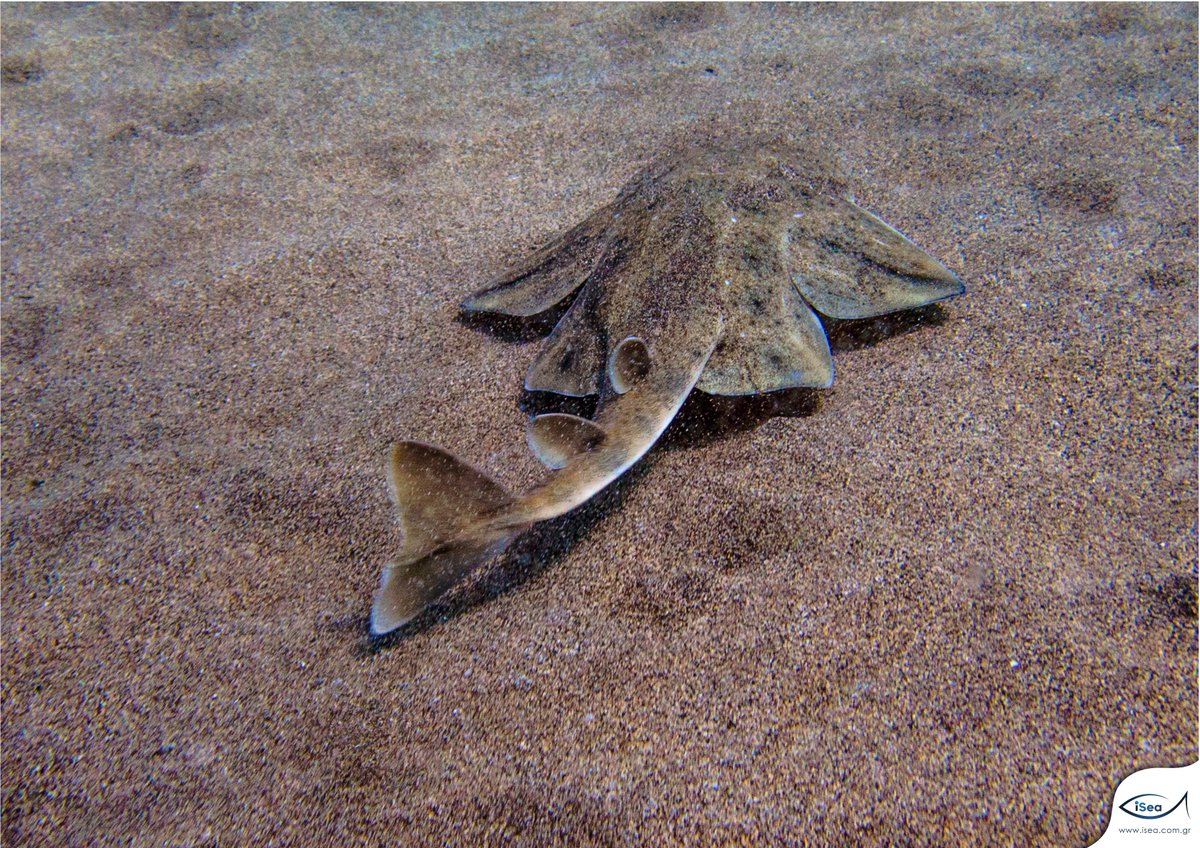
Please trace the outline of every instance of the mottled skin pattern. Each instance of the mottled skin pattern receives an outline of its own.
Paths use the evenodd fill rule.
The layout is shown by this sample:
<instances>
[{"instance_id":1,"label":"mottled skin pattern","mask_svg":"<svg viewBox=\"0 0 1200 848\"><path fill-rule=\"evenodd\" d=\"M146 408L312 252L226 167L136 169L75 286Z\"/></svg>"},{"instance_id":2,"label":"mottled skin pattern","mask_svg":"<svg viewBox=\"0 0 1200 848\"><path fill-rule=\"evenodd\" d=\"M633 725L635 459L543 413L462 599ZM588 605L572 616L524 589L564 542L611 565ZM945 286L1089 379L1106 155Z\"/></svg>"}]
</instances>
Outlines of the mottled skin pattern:
<instances>
[{"instance_id":1,"label":"mottled skin pattern","mask_svg":"<svg viewBox=\"0 0 1200 848\"><path fill-rule=\"evenodd\" d=\"M390 482L406 540L399 558L385 567L372 612L372 633L383 634L400 626L531 524L569 512L617 478L652 446L694 387L713 394L737 395L832 383L833 367L825 332L813 308L833 318L862 318L929 304L964 291L956 276L889 226L844 198L844 188L821 157L776 138L744 146L705 145L662 158L634 176L614 201L533 255L529 261L462 304L466 310L525 316L540 314L574 294L575 298L528 372L525 388L576 396L600 394L594 423L555 415L533 422L529 442L539 457L557 469L524 497L513 499L488 477L436 448L411 441L393 447Z\"/></svg>"}]
</instances>

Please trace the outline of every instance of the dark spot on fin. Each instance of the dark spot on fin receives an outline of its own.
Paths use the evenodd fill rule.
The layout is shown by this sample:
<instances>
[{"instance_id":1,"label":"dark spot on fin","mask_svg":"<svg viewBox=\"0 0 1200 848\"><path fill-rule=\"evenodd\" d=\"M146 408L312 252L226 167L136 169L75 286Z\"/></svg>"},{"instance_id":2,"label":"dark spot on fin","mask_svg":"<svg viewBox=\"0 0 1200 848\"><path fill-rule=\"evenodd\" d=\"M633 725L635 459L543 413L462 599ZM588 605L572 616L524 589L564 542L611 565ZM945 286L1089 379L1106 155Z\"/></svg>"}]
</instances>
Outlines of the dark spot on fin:
<instances>
[{"instance_id":1,"label":"dark spot on fin","mask_svg":"<svg viewBox=\"0 0 1200 848\"><path fill-rule=\"evenodd\" d=\"M833 380L833 364L824 330L820 321L796 290L787 274L780 269L766 276L734 275L730 284L746 291L737 304L722 342L709 360L696 388L707 393L730 396L755 394L799 387L826 387ZM761 303L761 309L748 308L751 303Z\"/></svg>"},{"instance_id":2,"label":"dark spot on fin","mask_svg":"<svg viewBox=\"0 0 1200 848\"><path fill-rule=\"evenodd\" d=\"M552 469L562 468L575 457L592 450L602 444L606 437L604 430L590 420L563 413L550 413L536 417L531 421L527 434L528 444L539 460Z\"/></svg>"},{"instance_id":3,"label":"dark spot on fin","mask_svg":"<svg viewBox=\"0 0 1200 848\"><path fill-rule=\"evenodd\" d=\"M546 391L574 397L580 397L597 393L599 386L599 379L604 363L604 353L600 334L593 321L594 293L585 289L559 321L537 358L531 365L526 377L525 388L530 391Z\"/></svg>"},{"instance_id":4,"label":"dark spot on fin","mask_svg":"<svg viewBox=\"0 0 1200 848\"><path fill-rule=\"evenodd\" d=\"M631 336L618 343L609 358L608 368L610 381L616 393L625 393L640 383L650 372L652 365L650 353L645 343L639 338Z\"/></svg>"}]
</instances>

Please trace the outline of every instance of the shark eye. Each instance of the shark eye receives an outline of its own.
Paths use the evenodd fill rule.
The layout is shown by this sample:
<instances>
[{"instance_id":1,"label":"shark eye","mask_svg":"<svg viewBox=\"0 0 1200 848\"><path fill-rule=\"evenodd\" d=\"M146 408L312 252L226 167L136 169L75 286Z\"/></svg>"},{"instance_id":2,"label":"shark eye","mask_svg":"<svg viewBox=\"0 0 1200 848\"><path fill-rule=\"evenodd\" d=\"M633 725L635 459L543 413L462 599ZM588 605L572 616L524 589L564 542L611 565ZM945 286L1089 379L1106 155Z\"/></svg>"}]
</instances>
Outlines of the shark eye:
<instances>
[{"instance_id":1,"label":"shark eye","mask_svg":"<svg viewBox=\"0 0 1200 848\"><path fill-rule=\"evenodd\" d=\"M633 388L647 376L651 368L651 355L646 345L640 338L631 336L618 343L609 358L608 368L611 384L617 393L622 394Z\"/></svg>"}]
</instances>

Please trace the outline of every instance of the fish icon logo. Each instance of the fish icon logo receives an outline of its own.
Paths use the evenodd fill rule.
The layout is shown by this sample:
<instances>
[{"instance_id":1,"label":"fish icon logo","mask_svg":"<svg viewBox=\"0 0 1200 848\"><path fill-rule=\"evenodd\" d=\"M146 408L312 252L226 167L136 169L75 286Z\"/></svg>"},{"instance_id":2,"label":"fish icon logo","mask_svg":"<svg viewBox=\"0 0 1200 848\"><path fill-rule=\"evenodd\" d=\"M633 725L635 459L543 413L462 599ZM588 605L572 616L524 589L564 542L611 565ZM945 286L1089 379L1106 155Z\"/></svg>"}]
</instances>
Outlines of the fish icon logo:
<instances>
[{"instance_id":1,"label":"fish icon logo","mask_svg":"<svg viewBox=\"0 0 1200 848\"><path fill-rule=\"evenodd\" d=\"M1117 808L1128 814L1140 819L1149 820L1164 818L1172 813L1182 805L1186 814L1190 817L1187 802L1188 795L1186 791L1175 804L1168 807L1169 799L1165 796L1154 793L1145 793L1129 798Z\"/></svg>"}]
</instances>

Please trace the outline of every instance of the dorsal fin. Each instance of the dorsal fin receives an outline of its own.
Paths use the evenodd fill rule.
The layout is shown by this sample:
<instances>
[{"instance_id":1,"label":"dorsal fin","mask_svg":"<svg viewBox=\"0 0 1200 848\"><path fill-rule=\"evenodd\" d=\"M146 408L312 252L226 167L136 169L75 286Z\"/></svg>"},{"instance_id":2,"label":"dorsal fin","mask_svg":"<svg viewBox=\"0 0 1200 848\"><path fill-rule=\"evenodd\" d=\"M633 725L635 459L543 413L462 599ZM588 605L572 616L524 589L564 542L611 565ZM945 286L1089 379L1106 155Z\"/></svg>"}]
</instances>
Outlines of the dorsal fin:
<instances>
[{"instance_id":1,"label":"dorsal fin","mask_svg":"<svg viewBox=\"0 0 1200 848\"><path fill-rule=\"evenodd\" d=\"M608 371L611 384L617 393L622 394L633 388L649 374L652 366L650 351L643 340L633 335L621 341L613 350L608 363Z\"/></svg>"},{"instance_id":2,"label":"dorsal fin","mask_svg":"<svg viewBox=\"0 0 1200 848\"><path fill-rule=\"evenodd\" d=\"M592 421L573 415L558 413L549 413L534 418L530 423L527 434L528 444L539 460L552 469L562 468L574 457L592 450L601 444L606 436L604 430Z\"/></svg>"}]
</instances>

